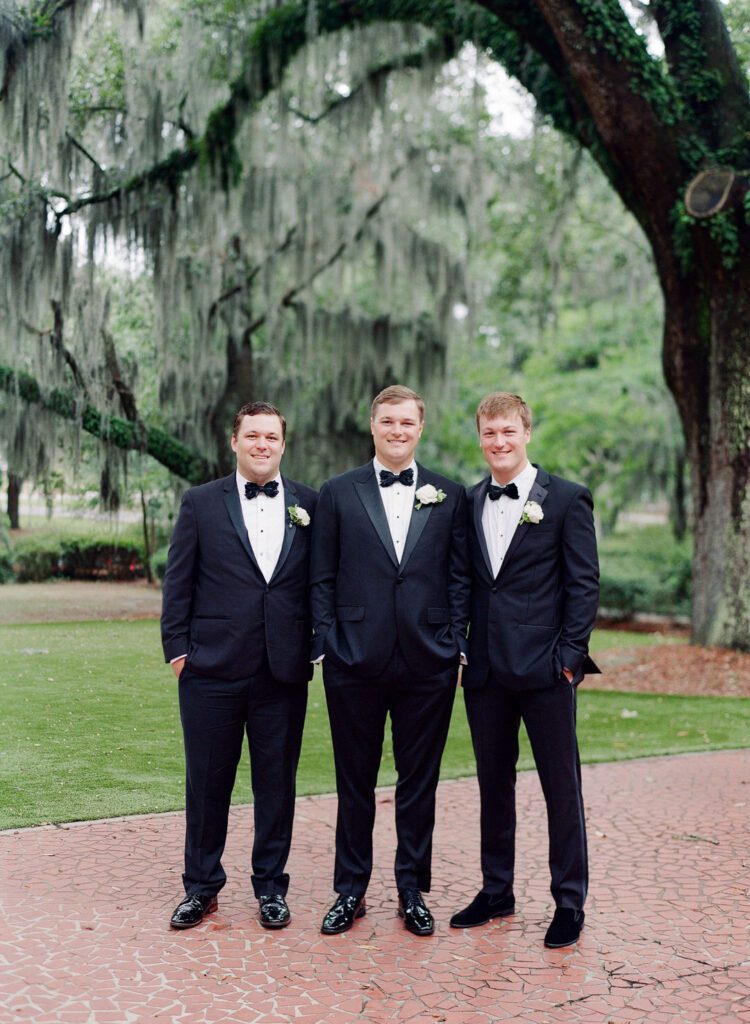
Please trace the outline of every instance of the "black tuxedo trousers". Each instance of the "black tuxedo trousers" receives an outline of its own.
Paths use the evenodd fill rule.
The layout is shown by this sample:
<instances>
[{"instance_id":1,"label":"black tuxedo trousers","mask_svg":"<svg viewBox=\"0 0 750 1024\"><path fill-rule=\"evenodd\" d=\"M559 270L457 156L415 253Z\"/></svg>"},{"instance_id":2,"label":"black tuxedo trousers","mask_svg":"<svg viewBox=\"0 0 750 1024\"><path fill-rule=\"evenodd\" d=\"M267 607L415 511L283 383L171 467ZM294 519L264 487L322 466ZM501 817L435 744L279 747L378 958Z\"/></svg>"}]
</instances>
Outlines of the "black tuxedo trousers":
<instances>
[{"instance_id":1,"label":"black tuxedo trousers","mask_svg":"<svg viewBox=\"0 0 750 1024\"><path fill-rule=\"evenodd\" d=\"M250 752L254 821L254 838L252 854L252 884L256 897L287 892L289 878L284 870L291 845L294 810L296 773L300 754L307 700L307 686L280 686L264 663L252 677L230 680L201 677L184 668L179 680L179 700L186 755L186 822L184 886L187 894L215 895L227 882L221 859L225 845L231 796L246 733Z\"/></svg>"},{"instance_id":2,"label":"black tuxedo trousers","mask_svg":"<svg viewBox=\"0 0 750 1024\"><path fill-rule=\"evenodd\" d=\"M366 678L324 661L325 690L333 743L338 797L334 889L338 894L360 896L366 892L373 867L373 830L376 808L375 790L381 758L386 718L390 714L394 760L398 778L395 796L396 843L395 874L397 889L416 888L427 893L431 887L432 836L435 816L435 796L441 760L448 733L456 686L456 668L428 677L415 677L397 646L385 670L377 678Z\"/></svg>"},{"instance_id":3,"label":"black tuxedo trousers","mask_svg":"<svg viewBox=\"0 0 750 1024\"><path fill-rule=\"evenodd\" d=\"M480 793L481 865L484 892L503 897L513 892L516 820L515 794L520 724L522 719L528 735L547 808L551 891L556 906L577 910L583 909L588 889L587 843L579 755L576 734L576 687L562 678L553 687L520 691L502 686L497 679L491 679L483 689L465 689L465 704L475 752Z\"/></svg>"}]
</instances>

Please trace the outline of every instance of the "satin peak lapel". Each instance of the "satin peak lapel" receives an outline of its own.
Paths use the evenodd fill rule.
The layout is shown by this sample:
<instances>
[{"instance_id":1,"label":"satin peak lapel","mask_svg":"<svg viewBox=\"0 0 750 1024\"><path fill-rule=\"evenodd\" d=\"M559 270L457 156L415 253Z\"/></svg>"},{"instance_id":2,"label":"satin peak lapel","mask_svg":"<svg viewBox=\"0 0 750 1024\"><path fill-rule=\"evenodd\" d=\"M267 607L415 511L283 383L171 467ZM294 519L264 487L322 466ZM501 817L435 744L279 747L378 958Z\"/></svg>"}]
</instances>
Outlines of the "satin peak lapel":
<instances>
[{"instance_id":1,"label":"satin peak lapel","mask_svg":"<svg viewBox=\"0 0 750 1024\"><path fill-rule=\"evenodd\" d=\"M410 522L400 566L403 569L412 553L426 525L433 508L433 504L427 504L418 509L412 507ZM425 479L422 468L418 466L416 490L430 481Z\"/></svg>"},{"instance_id":2,"label":"satin peak lapel","mask_svg":"<svg viewBox=\"0 0 750 1024\"><path fill-rule=\"evenodd\" d=\"M224 486L224 500L232 523L244 548L256 570L261 572L248 537L241 509L239 493L236 484L236 479L233 475Z\"/></svg>"},{"instance_id":3,"label":"satin peak lapel","mask_svg":"<svg viewBox=\"0 0 750 1024\"><path fill-rule=\"evenodd\" d=\"M488 478L480 484L474 494L473 509L473 519L475 532L478 539L489 577L494 579L490 557L483 526L483 512L490 479Z\"/></svg>"},{"instance_id":4,"label":"satin peak lapel","mask_svg":"<svg viewBox=\"0 0 750 1024\"><path fill-rule=\"evenodd\" d=\"M282 481L284 497L284 532L281 550L275 567L268 584L273 583L286 561L298 528L289 518L287 510L289 506L296 505L298 497L289 482L282 476Z\"/></svg>"},{"instance_id":5,"label":"satin peak lapel","mask_svg":"<svg viewBox=\"0 0 750 1024\"><path fill-rule=\"evenodd\" d=\"M379 493L379 485L374 472L374 468L370 467L370 471L364 476L355 482L355 487L359 497L389 557L398 569L399 563L391 536L383 503Z\"/></svg>"},{"instance_id":6,"label":"satin peak lapel","mask_svg":"<svg viewBox=\"0 0 750 1024\"><path fill-rule=\"evenodd\" d=\"M534 524L519 522L515 532L502 563L500 571L498 575L502 575L504 569L530 528L534 528ZM548 493L547 489L539 483L538 475L531 488L527 501L533 501L542 506Z\"/></svg>"}]
</instances>

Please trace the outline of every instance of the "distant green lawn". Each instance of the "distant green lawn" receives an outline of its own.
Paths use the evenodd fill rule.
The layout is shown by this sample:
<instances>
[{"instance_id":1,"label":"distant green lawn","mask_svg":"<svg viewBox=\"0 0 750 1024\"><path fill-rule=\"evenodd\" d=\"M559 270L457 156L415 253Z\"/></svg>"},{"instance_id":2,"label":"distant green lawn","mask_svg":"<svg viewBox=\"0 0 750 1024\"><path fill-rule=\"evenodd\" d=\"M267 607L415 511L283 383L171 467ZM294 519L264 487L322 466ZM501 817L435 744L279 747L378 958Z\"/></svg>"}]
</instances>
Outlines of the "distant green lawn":
<instances>
[{"instance_id":1,"label":"distant green lawn","mask_svg":"<svg viewBox=\"0 0 750 1024\"><path fill-rule=\"evenodd\" d=\"M175 685L170 669L162 663L157 622L103 622L0 626L0 699L4 714L0 746L0 828L174 809L183 807L183 754ZM583 760L593 762L681 752L746 746L750 728L750 699L665 696L595 692L592 679L579 693L580 738ZM311 688L298 790L301 795L335 790L328 723L321 684L317 677ZM474 762L460 691L442 769L444 779L474 774ZM664 640L655 636L602 632L594 638L593 649ZM246 803L250 798L247 758L238 779L234 800ZM387 743L380 777L383 784L394 782L392 753ZM523 746L521 768L532 766L527 748Z\"/></svg>"}]
</instances>

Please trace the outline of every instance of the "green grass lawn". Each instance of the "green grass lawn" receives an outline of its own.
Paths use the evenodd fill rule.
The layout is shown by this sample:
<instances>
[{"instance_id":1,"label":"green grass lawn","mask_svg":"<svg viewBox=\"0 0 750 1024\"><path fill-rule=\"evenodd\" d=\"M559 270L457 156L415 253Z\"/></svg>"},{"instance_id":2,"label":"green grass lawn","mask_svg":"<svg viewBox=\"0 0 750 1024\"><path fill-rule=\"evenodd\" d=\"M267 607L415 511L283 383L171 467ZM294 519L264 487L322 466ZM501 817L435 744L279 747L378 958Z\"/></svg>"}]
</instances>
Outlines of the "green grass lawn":
<instances>
[{"instance_id":1,"label":"green grass lawn","mask_svg":"<svg viewBox=\"0 0 750 1024\"><path fill-rule=\"evenodd\" d=\"M183 806L183 758L175 680L161 658L158 625L155 621L101 622L0 626L0 699L4 713L0 750L0 828L174 809ZM595 692L592 679L579 693L580 739L583 759L590 763L659 754L746 746L750 728L750 700L736 698L682 697ZM317 677L311 687L298 790L301 794L331 792L335 789L329 731L322 687ZM474 762L460 691L442 769L443 778L474 774ZM664 640L643 634L602 633L594 639L593 649ZM249 769L246 758L234 793L237 803L250 800ZM394 781L392 752L386 743L381 774L383 785ZM520 761L523 769L532 765L525 743Z\"/></svg>"}]
</instances>

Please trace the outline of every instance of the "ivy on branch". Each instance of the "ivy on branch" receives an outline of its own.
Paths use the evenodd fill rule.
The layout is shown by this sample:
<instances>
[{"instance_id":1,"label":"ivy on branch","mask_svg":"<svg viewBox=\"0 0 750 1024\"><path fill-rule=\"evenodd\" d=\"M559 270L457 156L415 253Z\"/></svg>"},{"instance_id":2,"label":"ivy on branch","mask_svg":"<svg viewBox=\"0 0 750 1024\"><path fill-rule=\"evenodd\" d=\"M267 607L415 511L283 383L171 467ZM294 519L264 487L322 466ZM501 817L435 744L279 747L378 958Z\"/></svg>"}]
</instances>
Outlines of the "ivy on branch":
<instances>
[{"instance_id":1,"label":"ivy on branch","mask_svg":"<svg viewBox=\"0 0 750 1024\"><path fill-rule=\"evenodd\" d=\"M81 404L72 392L61 389L53 389L45 393L35 378L29 374L15 371L9 367L0 365L0 390L16 396L29 404L36 404L68 421L79 422L83 430L121 449L145 452L173 473L191 484L199 484L211 478L212 468L205 458L160 428L132 422L113 416L106 416L90 404Z\"/></svg>"}]
</instances>

